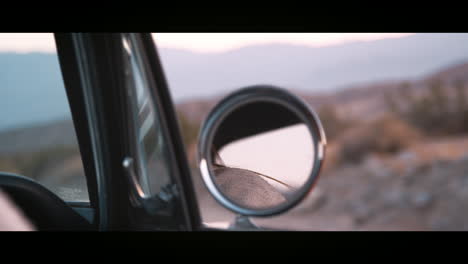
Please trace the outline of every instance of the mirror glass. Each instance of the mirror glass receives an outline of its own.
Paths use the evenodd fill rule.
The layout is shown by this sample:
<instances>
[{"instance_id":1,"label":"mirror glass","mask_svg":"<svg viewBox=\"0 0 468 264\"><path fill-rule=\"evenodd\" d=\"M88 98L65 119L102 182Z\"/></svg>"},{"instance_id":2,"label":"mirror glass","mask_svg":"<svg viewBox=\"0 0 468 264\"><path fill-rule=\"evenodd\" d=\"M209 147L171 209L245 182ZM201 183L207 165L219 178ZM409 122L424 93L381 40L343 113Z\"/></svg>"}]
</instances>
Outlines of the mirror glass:
<instances>
[{"instance_id":1,"label":"mirror glass","mask_svg":"<svg viewBox=\"0 0 468 264\"><path fill-rule=\"evenodd\" d=\"M236 204L244 208L255 209L266 209L278 206L290 200L307 181L311 174L314 165L315 155L315 147L311 132L305 123L301 121L297 115L287 108L275 103L257 102L241 107L228 115L218 127L212 147L212 173L215 183L224 196Z\"/></svg>"}]
</instances>

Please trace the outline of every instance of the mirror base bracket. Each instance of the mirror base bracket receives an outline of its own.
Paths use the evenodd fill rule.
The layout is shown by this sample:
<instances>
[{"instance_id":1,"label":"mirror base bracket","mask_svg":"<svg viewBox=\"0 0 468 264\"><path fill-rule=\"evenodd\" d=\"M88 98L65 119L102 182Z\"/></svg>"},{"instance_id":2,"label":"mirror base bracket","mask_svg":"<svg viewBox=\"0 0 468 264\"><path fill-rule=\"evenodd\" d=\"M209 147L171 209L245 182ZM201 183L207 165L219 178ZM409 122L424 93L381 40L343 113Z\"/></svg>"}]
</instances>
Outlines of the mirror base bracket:
<instances>
[{"instance_id":1,"label":"mirror base bracket","mask_svg":"<svg viewBox=\"0 0 468 264\"><path fill-rule=\"evenodd\" d=\"M232 222L229 227L230 230L247 231L247 230L252 231L260 231L263 229L252 223L249 217L244 215L236 215L236 219L235 217L233 224Z\"/></svg>"}]
</instances>

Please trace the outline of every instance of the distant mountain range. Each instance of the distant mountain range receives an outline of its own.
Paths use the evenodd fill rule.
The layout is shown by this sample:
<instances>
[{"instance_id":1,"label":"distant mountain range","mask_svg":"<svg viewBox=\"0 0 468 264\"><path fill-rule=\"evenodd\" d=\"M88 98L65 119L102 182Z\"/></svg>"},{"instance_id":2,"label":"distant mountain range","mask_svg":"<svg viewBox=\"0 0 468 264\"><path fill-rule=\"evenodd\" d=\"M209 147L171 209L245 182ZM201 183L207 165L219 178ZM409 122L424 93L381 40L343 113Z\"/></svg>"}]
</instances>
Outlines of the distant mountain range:
<instances>
[{"instance_id":1,"label":"distant mountain range","mask_svg":"<svg viewBox=\"0 0 468 264\"><path fill-rule=\"evenodd\" d=\"M415 96L419 96L427 91L427 87L435 80L440 81L449 96L453 96L453 92L454 84L459 81L463 81L467 90L466 94L468 95L468 59L463 63L457 63L430 73L415 80L407 79L376 81L369 83L350 85L345 89L322 91L324 92L310 92L306 90L290 89L288 90L297 95L310 105L313 109L317 110L324 105L333 105L338 113L349 118L361 120L368 120L376 118L388 111L386 96L396 96L401 99L400 94L403 88ZM221 93L219 96L188 100L180 102L177 106L178 111L184 114L185 118L194 122L201 122L206 116L214 105L224 96Z\"/></svg>"},{"instance_id":2,"label":"distant mountain range","mask_svg":"<svg viewBox=\"0 0 468 264\"><path fill-rule=\"evenodd\" d=\"M384 80L415 80L449 66L463 62L468 58L468 34L434 34L418 34L401 38L352 43L316 48L304 46L277 44L250 46L226 52L206 54L172 49L161 49L160 53L172 94L177 103L207 97L218 96L244 86L263 83L277 85L308 94L317 94L334 91ZM0 131L70 118L68 103L63 99L66 98L56 54L32 53L28 54L0 53Z\"/></svg>"},{"instance_id":3,"label":"distant mountain range","mask_svg":"<svg viewBox=\"0 0 468 264\"><path fill-rule=\"evenodd\" d=\"M350 86L348 89L332 92L324 93L317 93L307 92L300 90L290 90L299 96L314 108L317 109L324 104L328 104L335 105L338 112L348 116L361 119L371 119L379 115L384 113L388 110L384 100L386 95L398 93L402 87L403 82L409 84L408 88L415 92L425 90L430 82L436 79L442 82L446 88L450 88L453 83L460 80L464 81L468 90L468 61L465 63L452 65L413 81L409 80L403 80L375 82L370 84ZM53 146L76 146L77 143L71 119L64 119L25 127L0 131L0 155L23 152L38 151ZM219 94L221 95L182 101L176 105L176 109L192 122L201 122L205 117L213 106L215 105L224 94Z\"/></svg>"},{"instance_id":4,"label":"distant mountain range","mask_svg":"<svg viewBox=\"0 0 468 264\"><path fill-rule=\"evenodd\" d=\"M168 49L162 49L160 53L174 98L178 101L191 99L197 97L211 96L233 90L244 86L263 83L277 85L310 93L333 91L355 85L385 80L417 79L445 67L465 61L468 57L468 34L434 34L417 34L406 37L344 44L332 46L315 48L311 47L280 44L250 46L227 52L208 54Z\"/></svg>"},{"instance_id":5,"label":"distant mountain range","mask_svg":"<svg viewBox=\"0 0 468 264\"><path fill-rule=\"evenodd\" d=\"M57 56L56 54L34 53L26 54L4 53L0 53L0 131L20 127L26 127L32 124L38 124L62 119L66 118L70 118L70 110L66 99L66 95Z\"/></svg>"}]
</instances>

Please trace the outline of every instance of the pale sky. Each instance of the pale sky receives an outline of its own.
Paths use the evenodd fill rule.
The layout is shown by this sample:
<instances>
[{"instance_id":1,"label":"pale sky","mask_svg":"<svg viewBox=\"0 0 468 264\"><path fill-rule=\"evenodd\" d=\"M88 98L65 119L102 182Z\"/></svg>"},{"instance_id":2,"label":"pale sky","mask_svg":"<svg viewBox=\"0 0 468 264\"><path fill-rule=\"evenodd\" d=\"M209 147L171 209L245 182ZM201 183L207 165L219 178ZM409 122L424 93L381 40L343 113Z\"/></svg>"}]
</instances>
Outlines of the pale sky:
<instances>
[{"instance_id":1,"label":"pale sky","mask_svg":"<svg viewBox=\"0 0 468 264\"><path fill-rule=\"evenodd\" d=\"M302 45L318 47L350 42L375 40L389 38L396 38L410 35L415 33L152 33L156 43L159 48L175 48L198 52L221 52L238 48L249 45L273 43L280 43ZM0 33L0 52L17 52L21 53L34 52L56 52L52 33Z\"/></svg>"},{"instance_id":2,"label":"pale sky","mask_svg":"<svg viewBox=\"0 0 468 264\"><path fill-rule=\"evenodd\" d=\"M158 47L169 47L201 52L220 52L234 49L249 45L273 43L280 43L302 45L318 47L319 46L326 46L348 42L357 41L364 41L407 36L414 33L154 33L153 36Z\"/></svg>"}]
</instances>

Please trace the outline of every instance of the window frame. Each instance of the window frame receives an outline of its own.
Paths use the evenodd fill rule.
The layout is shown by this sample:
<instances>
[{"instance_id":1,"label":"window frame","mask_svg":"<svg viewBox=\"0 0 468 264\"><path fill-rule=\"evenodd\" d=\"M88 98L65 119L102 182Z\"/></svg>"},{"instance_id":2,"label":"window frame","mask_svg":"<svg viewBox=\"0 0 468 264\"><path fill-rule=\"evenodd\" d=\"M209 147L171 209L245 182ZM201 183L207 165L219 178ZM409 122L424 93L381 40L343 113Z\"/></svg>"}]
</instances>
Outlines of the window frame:
<instances>
[{"instance_id":1,"label":"window frame","mask_svg":"<svg viewBox=\"0 0 468 264\"><path fill-rule=\"evenodd\" d=\"M134 142L128 133L128 104L126 96L126 88L125 70L123 62L123 49L122 34L116 33L61 33L55 35L59 51L60 62L66 83L67 93L72 102L72 114L79 139L80 148L86 168L91 205L95 210L95 222L101 230L198 230L201 222L189 169L172 103L162 68L150 33L132 33L139 43L138 51L148 78L149 93L152 99L167 141L172 179L178 189L169 209L151 214L131 203L131 188L128 175L123 165L124 159L133 147Z\"/></svg>"},{"instance_id":2,"label":"window frame","mask_svg":"<svg viewBox=\"0 0 468 264\"><path fill-rule=\"evenodd\" d=\"M172 101L169 95L163 71L156 52L156 47L150 34L144 33L133 33L133 38L136 51L141 60L142 68L147 78L149 93L156 114L158 118L161 135L166 142L165 146L168 156L168 166L170 173L171 181L177 189L175 199L171 200L168 208L163 209L153 215L133 207L133 224L136 229L140 228L146 230L195 230L200 227L201 219L199 215L199 211L191 182L190 172L182 143L182 139L178 130L177 123L172 105ZM132 135L128 134L125 140L128 150L127 154L131 154L135 148L137 148L135 139L129 139ZM134 125L131 117L125 119L127 122L126 127Z\"/></svg>"},{"instance_id":3,"label":"window frame","mask_svg":"<svg viewBox=\"0 0 468 264\"><path fill-rule=\"evenodd\" d=\"M147 66L146 67L150 72L149 76L153 78L154 84L151 90L152 95L157 111L160 111L162 126L167 129L168 144L172 153L174 161L172 165L176 166L173 171L177 171L175 179L181 190L181 198L184 204L184 210L187 220L189 230L209 230L202 225L198 204L192 180L188 161L178 123L174 105L169 90L169 88L157 49L157 46L153 39L151 33L145 33L139 34L142 42L143 56L145 58Z\"/></svg>"},{"instance_id":4,"label":"window frame","mask_svg":"<svg viewBox=\"0 0 468 264\"><path fill-rule=\"evenodd\" d=\"M89 202L84 202L66 201L66 203L95 225L97 226L99 222L99 214L96 213L98 208L98 194L94 158L92 148L89 119L87 114L83 114L86 112L86 106L83 80L80 74L78 59L71 36L67 34L60 34L54 33L54 39L59 63L69 105L80 152L88 190Z\"/></svg>"}]
</instances>

